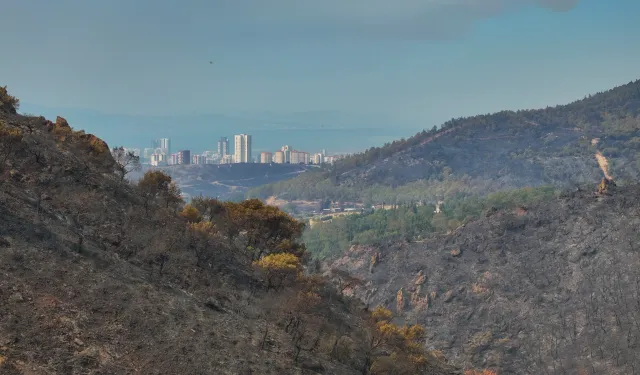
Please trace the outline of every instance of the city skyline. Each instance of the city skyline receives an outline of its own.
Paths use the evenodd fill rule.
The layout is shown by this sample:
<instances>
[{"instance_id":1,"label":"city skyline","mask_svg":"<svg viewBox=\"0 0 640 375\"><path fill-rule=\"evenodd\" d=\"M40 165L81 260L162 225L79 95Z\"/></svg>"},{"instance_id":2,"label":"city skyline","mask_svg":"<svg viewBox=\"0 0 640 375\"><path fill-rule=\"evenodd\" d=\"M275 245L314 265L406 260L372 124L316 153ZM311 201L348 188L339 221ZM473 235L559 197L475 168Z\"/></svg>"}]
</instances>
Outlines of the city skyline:
<instances>
[{"instance_id":1,"label":"city skyline","mask_svg":"<svg viewBox=\"0 0 640 375\"><path fill-rule=\"evenodd\" d=\"M315 153L296 149L288 145L282 145L279 150L260 151L254 154L252 149L253 141L252 134L234 134L234 149L230 150L228 137L222 136L218 139L215 151L210 149L199 153L187 148L183 148L175 152L171 152L171 138L158 138L151 141L152 148L145 148L125 147L125 150L133 152L141 157L143 163L147 163L155 166L168 165L201 164L261 163L321 164L332 163L339 158L349 154L345 153L332 155L327 155L325 149Z\"/></svg>"}]
</instances>

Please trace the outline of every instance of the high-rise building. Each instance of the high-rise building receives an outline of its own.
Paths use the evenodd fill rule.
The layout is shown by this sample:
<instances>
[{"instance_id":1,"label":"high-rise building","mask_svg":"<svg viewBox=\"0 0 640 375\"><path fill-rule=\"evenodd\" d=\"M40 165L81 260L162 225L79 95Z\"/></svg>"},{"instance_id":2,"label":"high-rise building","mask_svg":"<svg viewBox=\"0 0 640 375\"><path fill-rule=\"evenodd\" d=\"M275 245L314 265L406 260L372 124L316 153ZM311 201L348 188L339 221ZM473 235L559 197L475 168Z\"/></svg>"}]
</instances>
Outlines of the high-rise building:
<instances>
[{"instance_id":1,"label":"high-rise building","mask_svg":"<svg viewBox=\"0 0 640 375\"><path fill-rule=\"evenodd\" d=\"M323 153L315 153L313 159L313 163L317 165L320 165L324 163L324 157Z\"/></svg>"},{"instance_id":2,"label":"high-rise building","mask_svg":"<svg viewBox=\"0 0 640 375\"><path fill-rule=\"evenodd\" d=\"M192 164L197 164L195 165L201 164L205 164L206 162L206 157L202 155L193 155L192 158Z\"/></svg>"},{"instance_id":3,"label":"high-rise building","mask_svg":"<svg viewBox=\"0 0 640 375\"><path fill-rule=\"evenodd\" d=\"M153 166L162 166L167 165L167 156L164 154L157 154L155 153L150 156L151 164Z\"/></svg>"},{"instance_id":4,"label":"high-rise building","mask_svg":"<svg viewBox=\"0 0 640 375\"><path fill-rule=\"evenodd\" d=\"M161 138L160 141L160 148L166 149L168 154L169 153L170 153L171 148L170 145L170 139L168 138Z\"/></svg>"},{"instance_id":5,"label":"high-rise building","mask_svg":"<svg viewBox=\"0 0 640 375\"><path fill-rule=\"evenodd\" d=\"M294 151L290 151L290 161L288 161L292 164L308 164L309 162L309 154L306 152L292 150Z\"/></svg>"},{"instance_id":6,"label":"high-rise building","mask_svg":"<svg viewBox=\"0 0 640 375\"><path fill-rule=\"evenodd\" d=\"M161 153L163 153L167 155L171 155L170 139L168 138L160 138L162 139L157 139L152 141L152 147L155 149L160 149Z\"/></svg>"},{"instance_id":7,"label":"high-rise building","mask_svg":"<svg viewBox=\"0 0 640 375\"><path fill-rule=\"evenodd\" d=\"M334 163L336 160L337 159L336 156L325 156L324 159L324 163L330 164L334 164Z\"/></svg>"},{"instance_id":8,"label":"high-rise building","mask_svg":"<svg viewBox=\"0 0 640 375\"><path fill-rule=\"evenodd\" d=\"M222 157L229 154L229 141L227 137L221 137L218 141L218 154Z\"/></svg>"},{"instance_id":9,"label":"high-rise building","mask_svg":"<svg viewBox=\"0 0 640 375\"><path fill-rule=\"evenodd\" d=\"M283 146L282 146L281 150L284 154L284 163L290 163L291 161L291 147L287 145Z\"/></svg>"},{"instance_id":10,"label":"high-rise building","mask_svg":"<svg viewBox=\"0 0 640 375\"><path fill-rule=\"evenodd\" d=\"M273 159L273 153L269 152L261 152L260 155L260 163L271 163Z\"/></svg>"},{"instance_id":11,"label":"high-rise building","mask_svg":"<svg viewBox=\"0 0 640 375\"><path fill-rule=\"evenodd\" d=\"M152 156L155 152L155 148L145 148L143 151L143 158L146 159L151 159Z\"/></svg>"},{"instance_id":12,"label":"high-rise building","mask_svg":"<svg viewBox=\"0 0 640 375\"><path fill-rule=\"evenodd\" d=\"M241 134L239 135L235 135L234 153L234 159L235 163L250 163L252 160L251 147L252 149L252 140L251 135L245 134Z\"/></svg>"},{"instance_id":13,"label":"high-rise building","mask_svg":"<svg viewBox=\"0 0 640 375\"><path fill-rule=\"evenodd\" d=\"M171 153L170 139L168 138L162 138L155 141L155 148L159 148L163 150L165 154L170 155Z\"/></svg>"},{"instance_id":14,"label":"high-rise building","mask_svg":"<svg viewBox=\"0 0 640 375\"><path fill-rule=\"evenodd\" d=\"M274 163L280 164L284 164L285 162L285 155L283 151L276 151L274 154L273 159Z\"/></svg>"},{"instance_id":15,"label":"high-rise building","mask_svg":"<svg viewBox=\"0 0 640 375\"><path fill-rule=\"evenodd\" d=\"M175 154L176 156L176 163L174 164L182 165L191 163L191 157L190 150L180 150Z\"/></svg>"}]
</instances>

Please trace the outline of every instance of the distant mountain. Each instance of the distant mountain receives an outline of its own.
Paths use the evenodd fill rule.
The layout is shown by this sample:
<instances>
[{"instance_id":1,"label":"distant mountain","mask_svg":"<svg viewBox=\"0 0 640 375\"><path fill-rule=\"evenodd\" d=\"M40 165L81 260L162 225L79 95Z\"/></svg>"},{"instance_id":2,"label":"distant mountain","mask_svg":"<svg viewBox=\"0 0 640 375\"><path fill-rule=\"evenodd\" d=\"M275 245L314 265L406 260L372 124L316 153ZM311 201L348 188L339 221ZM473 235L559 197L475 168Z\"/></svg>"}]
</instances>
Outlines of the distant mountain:
<instances>
[{"instance_id":1,"label":"distant mountain","mask_svg":"<svg viewBox=\"0 0 640 375\"><path fill-rule=\"evenodd\" d=\"M249 163L245 164L199 165L184 165L153 168L161 170L171 176L183 192L192 197L202 195L226 200L228 199L243 198L248 189L264 184L292 178L314 167L302 165ZM146 167L141 171L131 175L130 179L134 181L140 178L149 167Z\"/></svg>"},{"instance_id":2,"label":"distant mountain","mask_svg":"<svg viewBox=\"0 0 640 375\"><path fill-rule=\"evenodd\" d=\"M334 166L318 173L304 174L290 181L281 182L251 190L250 195L265 198L269 196L310 199L356 200L378 202L425 200L432 201L462 194L478 194L527 186L552 185L563 186L597 181L604 175L596 157L597 152L601 155L600 161L607 163L608 173L619 182L638 180L640 166L640 80L607 91L586 97L571 104L534 110L507 111L450 120L437 129L425 130L408 139L402 139L341 160Z\"/></svg>"}]
</instances>

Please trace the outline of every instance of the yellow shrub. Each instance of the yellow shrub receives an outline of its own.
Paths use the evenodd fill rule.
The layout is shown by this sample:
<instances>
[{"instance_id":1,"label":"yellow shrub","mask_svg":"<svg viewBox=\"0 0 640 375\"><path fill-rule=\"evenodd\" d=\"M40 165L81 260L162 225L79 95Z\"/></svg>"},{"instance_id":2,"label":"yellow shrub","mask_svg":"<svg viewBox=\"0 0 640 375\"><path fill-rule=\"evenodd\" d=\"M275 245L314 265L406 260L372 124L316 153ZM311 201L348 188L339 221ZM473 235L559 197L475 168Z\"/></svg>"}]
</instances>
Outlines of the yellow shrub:
<instances>
[{"instance_id":1,"label":"yellow shrub","mask_svg":"<svg viewBox=\"0 0 640 375\"><path fill-rule=\"evenodd\" d=\"M380 306L378 306L372 313L372 318L376 321L387 321L391 319L392 317L392 313L391 311Z\"/></svg>"},{"instance_id":2,"label":"yellow shrub","mask_svg":"<svg viewBox=\"0 0 640 375\"><path fill-rule=\"evenodd\" d=\"M487 369L483 369L485 370L466 370L464 371L464 375L499 375L495 371Z\"/></svg>"},{"instance_id":3,"label":"yellow shrub","mask_svg":"<svg viewBox=\"0 0 640 375\"><path fill-rule=\"evenodd\" d=\"M7 90L6 86L0 86L0 107L7 106L14 110L14 111L19 109L19 105L20 105L19 99L15 97L10 95Z\"/></svg>"},{"instance_id":4,"label":"yellow shrub","mask_svg":"<svg viewBox=\"0 0 640 375\"><path fill-rule=\"evenodd\" d=\"M285 283L294 280L300 272L302 267L299 259L296 255L289 253L277 253L267 255L256 261L253 264L263 271L268 288L278 288L284 286Z\"/></svg>"},{"instance_id":5,"label":"yellow shrub","mask_svg":"<svg viewBox=\"0 0 640 375\"><path fill-rule=\"evenodd\" d=\"M196 223L201 221L202 217L199 211L193 206L189 204L188 203L180 213L180 216L187 220L187 222L192 223Z\"/></svg>"}]
</instances>

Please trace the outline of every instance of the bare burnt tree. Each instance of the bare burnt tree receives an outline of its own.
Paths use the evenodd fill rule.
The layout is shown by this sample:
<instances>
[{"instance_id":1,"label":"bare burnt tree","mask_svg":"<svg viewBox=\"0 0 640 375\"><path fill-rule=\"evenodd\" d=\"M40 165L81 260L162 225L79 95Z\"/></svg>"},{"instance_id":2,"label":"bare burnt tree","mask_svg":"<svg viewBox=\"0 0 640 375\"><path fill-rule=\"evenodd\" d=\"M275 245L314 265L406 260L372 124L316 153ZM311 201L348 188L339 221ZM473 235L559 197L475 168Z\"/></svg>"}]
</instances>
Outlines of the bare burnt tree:
<instances>
[{"instance_id":1,"label":"bare burnt tree","mask_svg":"<svg viewBox=\"0 0 640 375\"><path fill-rule=\"evenodd\" d=\"M132 151L125 150L122 146L113 148L111 153L115 162L114 168L121 181L124 181L126 175L134 171L139 171L141 168L140 157Z\"/></svg>"}]
</instances>

